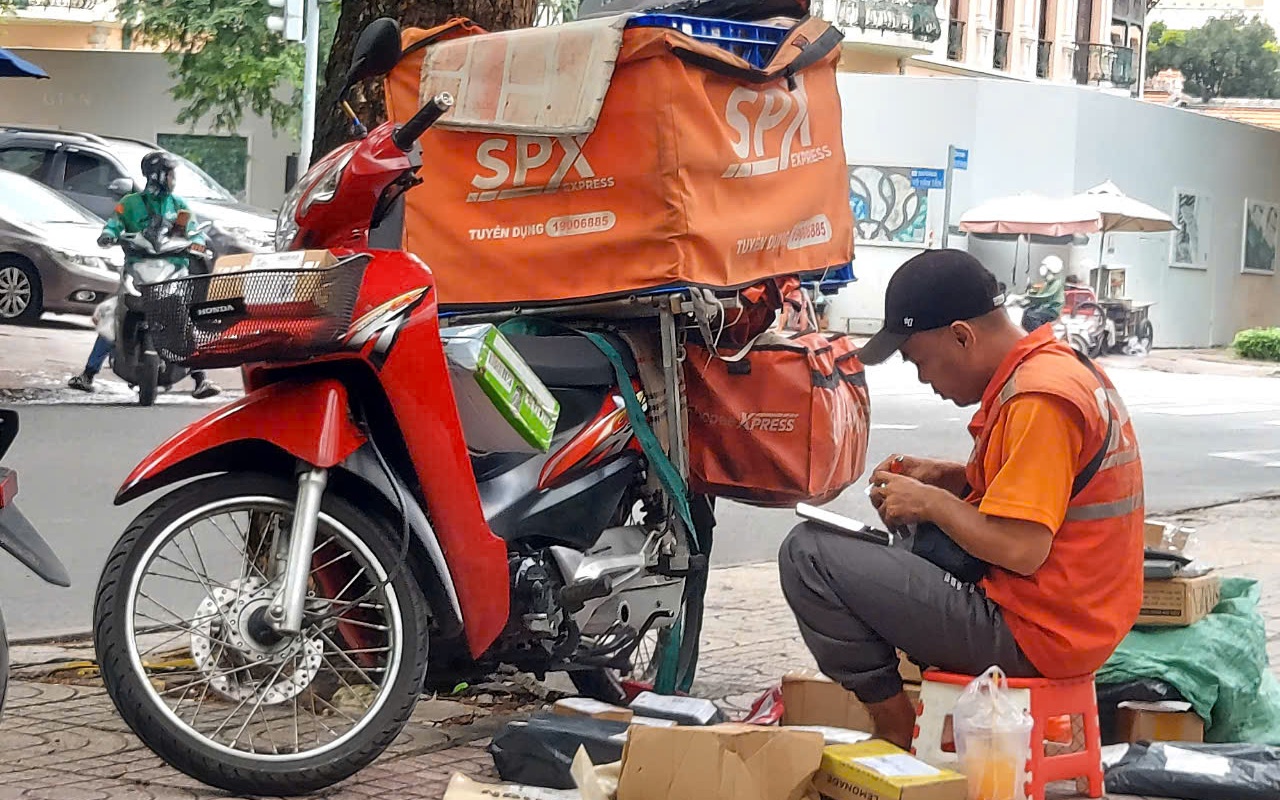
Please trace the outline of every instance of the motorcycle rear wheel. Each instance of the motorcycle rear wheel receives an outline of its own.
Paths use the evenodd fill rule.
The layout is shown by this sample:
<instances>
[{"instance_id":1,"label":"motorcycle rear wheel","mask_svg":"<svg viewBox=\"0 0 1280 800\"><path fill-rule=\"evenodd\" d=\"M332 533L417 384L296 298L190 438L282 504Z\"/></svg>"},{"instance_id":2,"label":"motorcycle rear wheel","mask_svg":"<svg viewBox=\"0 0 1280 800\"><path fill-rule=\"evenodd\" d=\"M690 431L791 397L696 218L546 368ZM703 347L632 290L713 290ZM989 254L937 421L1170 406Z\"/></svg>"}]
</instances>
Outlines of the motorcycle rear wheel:
<instances>
[{"instance_id":1,"label":"motorcycle rear wheel","mask_svg":"<svg viewBox=\"0 0 1280 800\"><path fill-rule=\"evenodd\" d=\"M568 674L575 687L582 696L615 705L626 705L628 699L625 684L631 682L646 685L653 685L657 676L660 652L672 628L665 628L658 631L651 631L641 638L632 657L632 667L628 671L608 668L593 668L574 671Z\"/></svg>"},{"instance_id":2,"label":"motorcycle rear wheel","mask_svg":"<svg viewBox=\"0 0 1280 800\"><path fill-rule=\"evenodd\" d=\"M271 654L244 632L255 630L250 608L272 596L275 579L267 565L277 542L267 530L288 530L296 494L294 483L274 475L225 474L187 484L164 496L135 519L110 554L99 583L95 605L95 647L107 691L125 722L151 750L173 767L203 783L240 795L298 795L313 792L348 778L372 762L400 733L416 705L427 662L429 611L410 568L398 569L386 585L399 555L398 535L390 524L330 491L322 500L308 606L330 610L330 620L304 620L304 633ZM224 574L242 576L219 580L201 575L220 553L197 543L196 530L204 522L205 542L243 543L243 560ZM325 590L320 572L347 557L347 569L361 568L341 592ZM141 590L147 577L179 582L179 599L165 604ZM341 649L353 636L370 638L386 647ZM189 721L181 709L190 692L201 696ZM384 624L374 625L366 608L385 610ZM242 736L263 706L267 709L245 743ZM146 636L157 640L175 630L178 634L143 651ZM337 562L324 552L330 545L343 548ZM243 723L236 718L251 700L254 704ZM184 621L177 611L194 609L197 617ZM292 720L281 713L292 701ZM161 649L177 645L177 658ZM164 611L179 622L164 624ZM303 725L309 698L312 715ZM261 524L264 513L276 522ZM178 690L177 709L169 705ZM218 515L234 524L217 524Z\"/></svg>"}]
</instances>

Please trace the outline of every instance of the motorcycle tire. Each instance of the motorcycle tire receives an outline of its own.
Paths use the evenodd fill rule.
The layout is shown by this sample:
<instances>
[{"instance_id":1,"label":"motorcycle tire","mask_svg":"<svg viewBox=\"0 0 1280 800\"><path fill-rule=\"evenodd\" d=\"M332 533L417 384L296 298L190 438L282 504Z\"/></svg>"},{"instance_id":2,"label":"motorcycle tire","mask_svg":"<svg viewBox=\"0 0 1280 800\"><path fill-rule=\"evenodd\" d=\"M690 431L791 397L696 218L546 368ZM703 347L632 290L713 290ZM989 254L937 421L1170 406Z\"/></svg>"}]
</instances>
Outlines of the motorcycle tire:
<instances>
[{"instance_id":1,"label":"motorcycle tire","mask_svg":"<svg viewBox=\"0 0 1280 800\"><path fill-rule=\"evenodd\" d=\"M146 407L152 406L156 401L160 372L162 368L158 354L150 352L144 352L140 360L139 402L141 406Z\"/></svg>"},{"instance_id":2,"label":"motorcycle tire","mask_svg":"<svg viewBox=\"0 0 1280 800\"><path fill-rule=\"evenodd\" d=\"M0 720L2 720L5 702L9 672L9 647L3 614L0 612Z\"/></svg>"},{"instance_id":3,"label":"motorcycle tire","mask_svg":"<svg viewBox=\"0 0 1280 800\"><path fill-rule=\"evenodd\" d=\"M1153 346L1154 336L1153 326L1149 319L1142 319L1137 326L1136 336L1141 353L1145 355L1150 352Z\"/></svg>"},{"instance_id":4,"label":"motorcycle tire","mask_svg":"<svg viewBox=\"0 0 1280 800\"><path fill-rule=\"evenodd\" d=\"M414 710L427 668L429 609L411 568L394 569L400 553L400 532L382 516L360 508L330 489L321 502L320 531L349 534L363 546L362 558L376 567L372 574L381 580L394 572L385 593L394 630L398 627L399 655L389 659L380 671L393 676L377 690L381 694L351 732L318 750L285 755L249 753L213 743L176 717L145 674L131 637L130 596L146 573L144 559L178 525L193 526L205 508L210 515L239 501L291 508L296 501L296 484L275 474L227 473L186 484L157 500L131 523L109 555L97 588L94 612L94 644L106 689L122 718L143 742L170 766L206 784L239 795L294 796L316 792L352 776L375 760L401 732Z\"/></svg>"}]
</instances>

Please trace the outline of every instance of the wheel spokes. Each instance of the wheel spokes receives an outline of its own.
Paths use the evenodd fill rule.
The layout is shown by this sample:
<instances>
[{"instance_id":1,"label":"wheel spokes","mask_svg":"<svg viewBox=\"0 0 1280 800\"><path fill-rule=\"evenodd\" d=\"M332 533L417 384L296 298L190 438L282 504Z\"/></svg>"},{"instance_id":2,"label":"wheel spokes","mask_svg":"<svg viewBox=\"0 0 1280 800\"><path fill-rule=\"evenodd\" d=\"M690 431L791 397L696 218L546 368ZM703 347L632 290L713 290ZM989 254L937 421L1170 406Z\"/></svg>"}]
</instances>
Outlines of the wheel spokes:
<instances>
[{"instance_id":1,"label":"wheel spokes","mask_svg":"<svg viewBox=\"0 0 1280 800\"><path fill-rule=\"evenodd\" d=\"M267 611L278 593L284 568L275 555L284 551L290 524L288 508L259 508L249 503L197 517L158 539L131 586L130 653L154 701L170 719L207 743L245 755L268 758L316 752L348 738L369 721L389 687L404 647L393 592L377 578L387 571L347 529L321 527L312 556L307 614L301 636L283 638L269 629Z\"/></svg>"}]
</instances>

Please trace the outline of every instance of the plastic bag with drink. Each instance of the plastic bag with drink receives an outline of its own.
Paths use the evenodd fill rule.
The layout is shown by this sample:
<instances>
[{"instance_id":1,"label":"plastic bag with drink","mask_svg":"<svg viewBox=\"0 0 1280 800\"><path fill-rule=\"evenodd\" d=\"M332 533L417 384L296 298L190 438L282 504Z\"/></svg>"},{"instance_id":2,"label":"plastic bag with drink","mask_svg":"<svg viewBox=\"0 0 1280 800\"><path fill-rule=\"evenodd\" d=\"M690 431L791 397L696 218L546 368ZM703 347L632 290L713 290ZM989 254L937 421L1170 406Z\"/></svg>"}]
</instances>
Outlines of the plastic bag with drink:
<instances>
[{"instance_id":1,"label":"plastic bag with drink","mask_svg":"<svg viewBox=\"0 0 1280 800\"><path fill-rule=\"evenodd\" d=\"M1024 770L1030 756L1030 738L1033 722L1031 715L1011 697L1003 671L993 665L983 674L972 681L957 702L953 714L957 755L961 770L968 778L968 800L1024 800Z\"/></svg>"}]
</instances>

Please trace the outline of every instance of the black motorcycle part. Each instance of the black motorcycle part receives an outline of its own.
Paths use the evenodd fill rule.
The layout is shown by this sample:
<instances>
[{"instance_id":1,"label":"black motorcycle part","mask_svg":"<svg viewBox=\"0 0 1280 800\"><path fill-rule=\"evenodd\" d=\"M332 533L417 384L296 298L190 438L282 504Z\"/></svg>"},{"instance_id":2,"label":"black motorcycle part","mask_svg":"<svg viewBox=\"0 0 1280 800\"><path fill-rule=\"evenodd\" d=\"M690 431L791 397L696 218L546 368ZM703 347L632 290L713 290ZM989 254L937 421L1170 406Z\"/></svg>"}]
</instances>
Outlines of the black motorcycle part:
<instances>
[{"instance_id":1,"label":"black motorcycle part","mask_svg":"<svg viewBox=\"0 0 1280 800\"><path fill-rule=\"evenodd\" d=\"M139 405L146 407L154 404L160 383L160 375L162 368L162 364L157 353L145 351L139 355Z\"/></svg>"},{"instance_id":2,"label":"black motorcycle part","mask_svg":"<svg viewBox=\"0 0 1280 800\"><path fill-rule=\"evenodd\" d=\"M513 607L523 614L540 616L549 619L555 618L559 610L556 603L556 580L553 568L546 563L544 551L531 556L513 558L510 563ZM543 633L555 633L552 631L544 631Z\"/></svg>"},{"instance_id":3,"label":"black motorcycle part","mask_svg":"<svg viewBox=\"0 0 1280 800\"><path fill-rule=\"evenodd\" d=\"M617 382L611 362L595 344L585 337L576 335L533 336L529 335L505 334L507 338L536 375L550 388L610 388ZM630 375L636 375L636 365L629 348L617 337L608 337L619 352Z\"/></svg>"},{"instance_id":4,"label":"black motorcycle part","mask_svg":"<svg viewBox=\"0 0 1280 800\"><path fill-rule=\"evenodd\" d=\"M17 435L20 427L18 413L10 409L0 409L0 458L4 457Z\"/></svg>"},{"instance_id":5,"label":"black motorcycle part","mask_svg":"<svg viewBox=\"0 0 1280 800\"><path fill-rule=\"evenodd\" d=\"M543 491L531 490L536 487L543 463L542 457L526 462L480 485L480 497L491 528L495 534L509 542L541 541L586 550L593 546L614 517L627 490L641 475L641 457L632 452L624 452L569 483Z\"/></svg>"},{"instance_id":6,"label":"black motorcycle part","mask_svg":"<svg viewBox=\"0 0 1280 800\"><path fill-rule=\"evenodd\" d=\"M560 591L560 605L567 614L575 614L583 608L587 601L607 597L612 593L612 578L608 575L603 575L596 578L578 581L563 587Z\"/></svg>"},{"instance_id":7,"label":"black motorcycle part","mask_svg":"<svg viewBox=\"0 0 1280 800\"><path fill-rule=\"evenodd\" d=\"M0 546L45 581L58 586L67 587L71 585L68 571L38 532L16 505L10 504L0 508ZM10 470L0 468L0 479Z\"/></svg>"}]
</instances>

